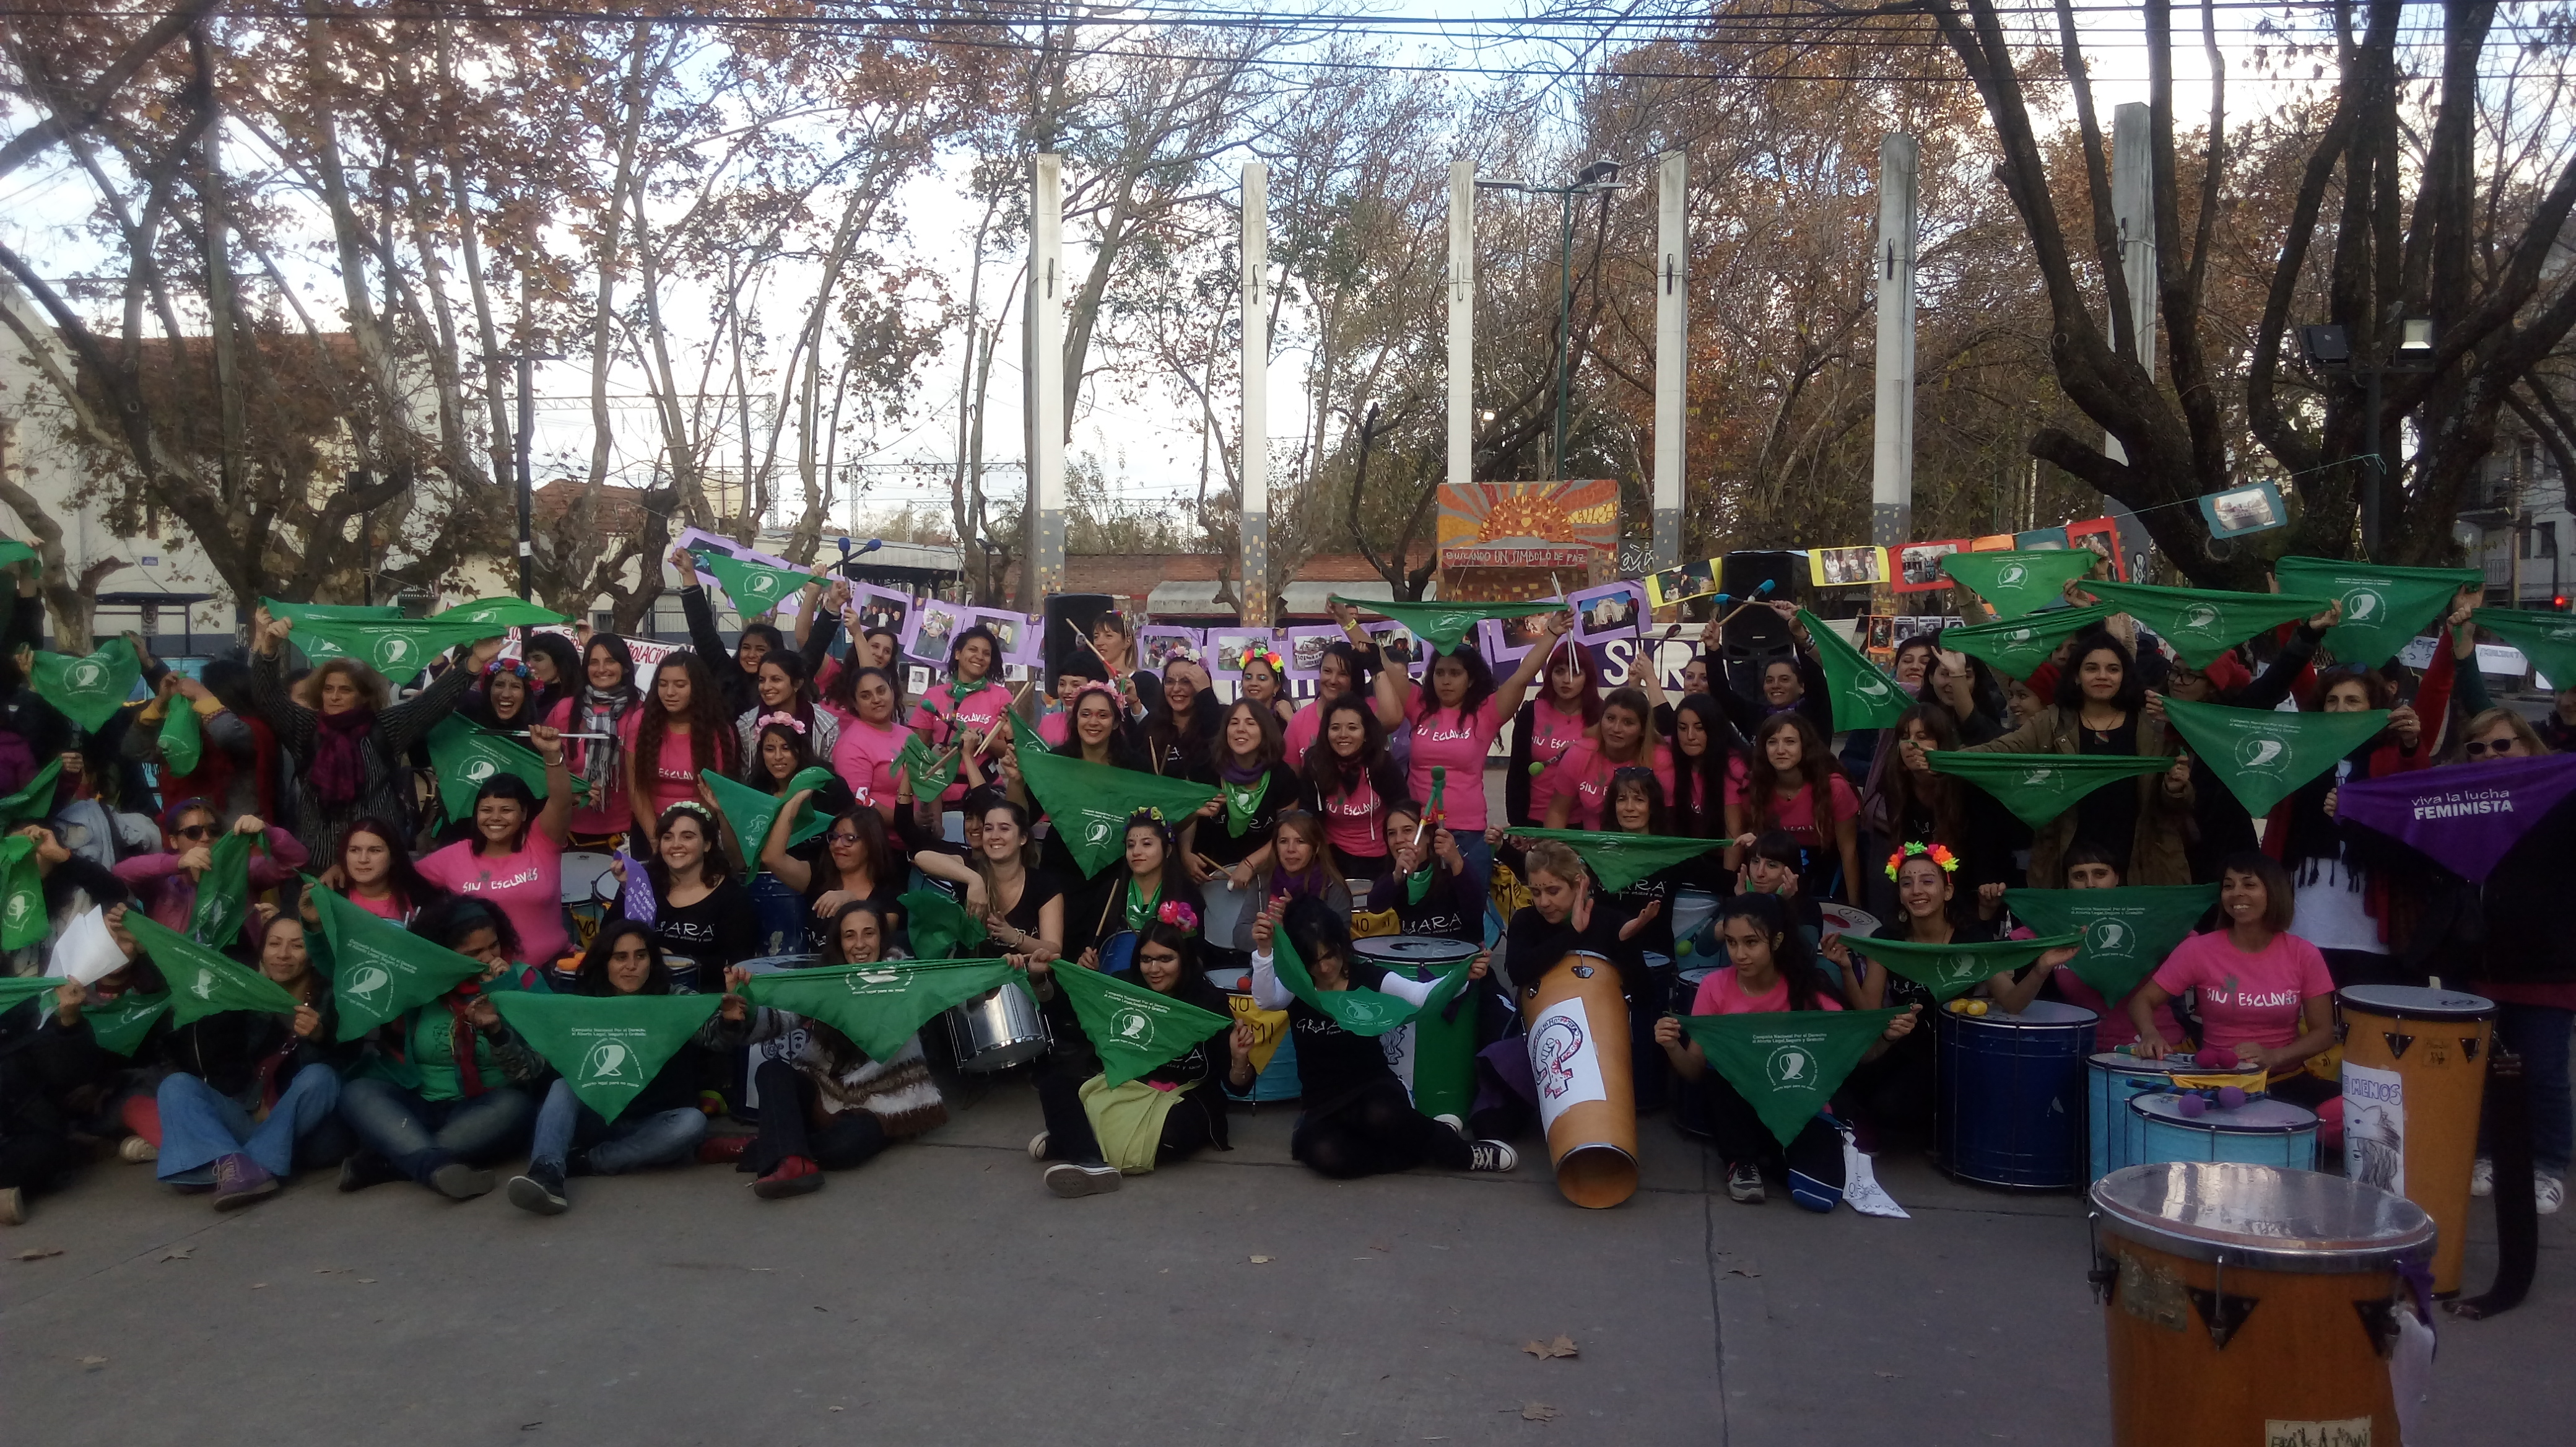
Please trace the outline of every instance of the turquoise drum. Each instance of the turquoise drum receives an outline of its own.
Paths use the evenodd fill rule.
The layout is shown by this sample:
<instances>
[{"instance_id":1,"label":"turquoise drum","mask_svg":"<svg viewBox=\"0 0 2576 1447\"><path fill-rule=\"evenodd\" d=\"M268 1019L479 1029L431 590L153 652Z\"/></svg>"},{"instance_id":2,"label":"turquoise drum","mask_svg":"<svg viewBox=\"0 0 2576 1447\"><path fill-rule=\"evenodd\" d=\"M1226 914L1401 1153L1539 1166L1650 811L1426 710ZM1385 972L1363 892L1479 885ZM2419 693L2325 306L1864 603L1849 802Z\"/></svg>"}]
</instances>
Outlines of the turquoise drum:
<instances>
[{"instance_id":1,"label":"turquoise drum","mask_svg":"<svg viewBox=\"0 0 2576 1447\"><path fill-rule=\"evenodd\" d=\"M2176 1162L2233 1162L2307 1171L2316 1169L2318 1117L2308 1109L2268 1098L2254 1099L2232 1110L2211 1106L2196 1118L2183 1115L2176 1095L2137 1095L2127 1105L2140 1157L2130 1165L2147 1165Z\"/></svg>"},{"instance_id":2,"label":"turquoise drum","mask_svg":"<svg viewBox=\"0 0 2576 1447\"><path fill-rule=\"evenodd\" d=\"M2140 1163L2136 1138L2141 1130L2125 1108L2133 1097L2164 1087L2170 1080L2173 1062L2169 1059L2151 1061L2117 1051L2097 1053L2089 1057L2087 1070L2089 1183L2127 1165Z\"/></svg>"}]
</instances>

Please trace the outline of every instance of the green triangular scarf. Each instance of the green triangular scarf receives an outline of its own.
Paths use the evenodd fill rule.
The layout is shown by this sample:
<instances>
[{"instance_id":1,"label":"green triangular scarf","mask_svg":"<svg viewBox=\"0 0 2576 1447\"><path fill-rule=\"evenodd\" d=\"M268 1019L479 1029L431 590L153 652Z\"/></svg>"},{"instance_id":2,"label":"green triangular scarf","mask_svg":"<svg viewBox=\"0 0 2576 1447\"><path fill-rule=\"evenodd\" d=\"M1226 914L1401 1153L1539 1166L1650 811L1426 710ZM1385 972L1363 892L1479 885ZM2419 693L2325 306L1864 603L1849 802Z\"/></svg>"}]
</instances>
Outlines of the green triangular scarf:
<instances>
[{"instance_id":1,"label":"green triangular scarf","mask_svg":"<svg viewBox=\"0 0 2576 1447\"><path fill-rule=\"evenodd\" d=\"M41 868L35 856L35 839L14 834L0 840L0 949L15 950L43 942L49 930L49 914L43 901Z\"/></svg>"},{"instance_id":2,"label":"green triangular scarf","mask_svg":"<svg viewBox=\"0 0 2576 1447\"><path fill-rule=\"evenodd\" d=\"M2076 933L2083 939L2078 954L2068 967L2116 1008L2182 941L2217 900L2217 884L2168 886L2130 886L2108 889L2010 889L2005 901L2014 918L2035 929L2055 934Z\"/></svg>"},{"instance_id":3,"label":"green triangular scarf","mask_svg":"<svg viewBox=\"0 0 2576 1447\"><path fill-rule=\"evenodd\" d=\"M1802 608L1798 613L1828 684L1834 730L1892 728L1902 713L1915 701L1901 686L1851 645L1839 630Z\"/></svg>"},{"instance_id":4,"label":"green triangular scarf","mask_svg":"<svg viewBox=\"0 0 2576 1447\"><path fill-rule=\"evenodd\" d=\"M1699 1045L1712 1068L1741 1095L1784 1148L1827 1106L1833 1093L1903 1010L1817 1010L1678 1016L1686 1032Z\"/></svg>"},{"instance_id":5,"label":"green triangular scarf","mask_svg":"<svg viewBox=\"0 0 2576 1447\"><path fill-rule=\"evenodd\" d=\"M1526 838L1558 841L1569 845L1584 860L1600 889L1614 894L1655 873L1731 842L1723 838L1703 838L1519 827L1510 832Z\"/></svg>"},{"instance_id":6,"label":"green triangular scarf","mask_svg":"<svg viewBox=\"0 0 2576 1447\"><path fill-rule=\"evenodd\" d=\"M2483 585L2484 573L2478 568L2407 568L2293 556L2279 558L2273 567L2284 591L2334 598L2342 604L2341 620L2324 635L2324 645L2342 662L2376 666L2393 657L2425 627L2444 614L2462 587Z\"/></svg>"},{"instance_id":7,"label":"green triangular scarf","mask_svg":"<svg viewBox=\"0 0 2576 1447\"><path fill-rule=\"evenodd\" d=\"M1010 723L1013 749L1016 754L1050 751L1050 747L1034 725L1024 718L1015 708L1005 713ZM1069 738L1071 731L1071 718L1067 717L1067 730Z\"/></svg>"},{"instance_id":8,"label":"green triangular scarf","mask_svg":"<svg viewBox=\"0 0 2576 1447\"><path fill-rule=\"evenodd\" d=\"M2100 581L2085 584L2086 590L2142 623L2170 645L2192 668L2203 669L2233 646L2283 622L2305 619L2326 608L2327 598L2292 594L2246 593Z\"/></svg>"},{"instance_id":9,"label":"green triangular scarf","mask_svg":"<svg viewBox=\"0 0 2576 1447\"><path fill-rule=\"evenodd\" d=\"M2049 610L2016 619L1965 628L1944 628L1939 635L1941 645L1981 659L2013 679L2027 679L2070 637L2111 617L2113 610L2105 604L2086 607Z\"/></svg>"},{"instance_id":10,"label":"green triangular scarf","mask_svg":"<svg viewBox=\"0 0 2576 1447\"><path fill-rule=\"evenodd\" d=\"M16 792L0 798L0 829L30 822L41 823L50 815L61 771L60 758L47 762L28 784Z\"/></svg>"},{"instance_id":11,"label":"green triangular scarf","mask_svg":"<svg viewBox=\"0 0 2576 1447\"><path fill-rule=\"evenodd\" d=\"M493 627L521 627L560 626L570 621L566 616L546 609L530 601L508 596L494 596L475 600L450 607L432 615L428 621L447 623L478 623Z\"/></svg>"},{"instance_id":12,"label":"green triangular scarf","mask_svg":"<svg viewBox=\"0 0 2576 1447\"><path fill-rule=\"evenodd\" d=\"M962 763L962 749L944 749L936 757L918 733L909 735L893 761L894 771L902 775L906 787L916 800L925 803L937 801L956 779ZM1025 773L1027 758L1023 756L1022 765Z\"/></svg>"},{"instance_id":13,"label":"green triangular scarf","mask_svg":"<svg viewBox=\"0 0 2576 1447\"><path fill-rule=\"evenodd\" d=\"M0 1013L10 1010L30 999L56 991L66 980L60 976L0 976Z\"/></svg>"},{"instance_id":14,"label":"green triangular scarf","mask_svg":"<svg viewBox=\"0 0 2576 1447\"><path fill-rule=\"evenodd\" d=\"M234 1011L293 1014L299 1003L281 986L135 911L129 911L123 922L169 983L174 1025L185 1025L209 1015Z\"/></svg>"},{"instance_id":15,"label":"green triangular scarf","mask_svg":"<svg viewBox=\"0 0 2576 1447\"><path fill-rule=\"evenodd\" d=\"M1566 606L1561 598L1493 603L1399 601L1349 598L1332 594L1331 601L1376 612L1400 622L1435 651L1451 651L1478 622L1487 619L1505 619L1561 610Z\"/></svg>"},{"instance_id":16,"label":"green triangular scarf","mask_svg":"<svg viewBox=\"0 0 2576 1447\"><path fill-rule=\"evenodd\" d=\"M714 575L740 615L746 619L769 615L810 582L829 582L826 577L795 569L781 568L732 557L711 549L692 549L699 566Z\"/></svg>"},{"instance_id":17,"label":"green triangular scarf","mask_svg":"<svg viewBox=\"0 0 2576 1447\"><path fill-rule=\"evenodd\" d=\"M484 974L486 966L358 908L335 892L317 885L312 888L332 957L334 1002L338 1018L338 1039L345 1043L413 1008L438 999L457 984Z\"/></svg>"},{"instance_id":18,"label":"green triangular scarf","mask_svg":"<svg viewBox=\"0 0 2576 1447\"><path fill-rule=\"evenodd\" d=\"M874 1061L885 1061L898 1054L924 1024L945 1010L1001 987L1026 989L1019 972L1004 959L899 962L786 970L751 977L740 992L751 1001L833 1026ZM1059 961L1058 969L1077 968Z\"/></svg>"},{"instance_id":19,"label":"green triangular scarf","mask_svg":"<svg viewBox=\"0 0 2576 1447\"><path fill-rule=\"evenodd\" d=\"M430 730L425 739L445 816L450 823L471 817L479 788L486 780L501 774L515 775L527 784L541 803L548 796L547 769L537 752L505 735L481 728L452 713ZM572 780L576 803L588 800L587 781L575 774Z\"/></svg>"},{"instance_id":20,"label":"green triangular scarf","mask_svg":"<svg viewBox=\"0 0 2576 1447\"><path fill-rule=\"evenodd\" d=\"M983 922L954 900L932 890L912 890L899 897L898 904L904 916L913 955L922 960L942 960L983 944L988 934Z\"/></svg>"},{"instance_id":21,"label":"green triangular scarf","mask_svg":"<svg viewBox=\"0 0 2576 1447\"><path fill-rule=\"evenodd\" d=\"M2337 713L2252 709L2167 698L2164 709L2174 730L2254 817L2263 817L2277 804L2385 728L2390 712L2383 710Z\"/></svg>"},{"instance_id":22,"label":"green triangular scarf","mask_svg":"<svg viewBox=\"0 0 2576 1447\"><path fill-rule=\"evenodd\" d=\"M131 1057L164 1012L172 1008L172 994L168 992L146 996L130 990L105 1005L84 1004L82 1017L91 1027L94 1039L101 1049L120 1056Z\"/></svg>"},{"instance_id":23,"label":"green triangular scarf","mask_svg":"<svg viewBox=\"0 0 2576 1447\"><path fill-rule=\"evenodd\" d=\"M131 644L122 637L112 639L86 657L74 658L44 651L33 654L29 674L36 696L87 730L96 732L128 701L141 674L141 663Z\"/></svg>"},{"instance_id":24,"label":"green triangular scarf","mask_svg":"<svg viewBox=\"0 0 2576 1447\"><path fill-rule=\"evenodd\" d=\"M2002 803L2015 816L2035 829L2044 827L2091 792L2114 782L2170 769L2173 759L2161 756L2114 756L1933 750L1925 753L1933 771L1965 779Z\"/></svg>"},{"instance_id":25,"label":"green triangular scarf","mask_svg":"<svg viewBox=\"0 0 2576 1447\"><path fill-rule=\"evenodd\" d=\"M559 1071L577 1098L607 1121L613 1122L664 1066L698 1032L723 1001L721 994L601 996L507 992L490 997L499 1014L535 1051Z\"/></svg>"},{"instance_id":26,"label":"green triangular scarf","mask_svg":"<svg viewBox=\"0 0 2576 1447\"><path fill-rule=\"evenodd\" d=\"M265 844L264 836L234 832L222 835L209 847L210 864L197 883L197 893L186 935L200 945L220 949L236 943L250 914L249 862L254 848Z\"/></svg>"},{"instance_id":27,"label":"green triangular scarf","mask_svg":"<svg viewBox=\"0 0 2576 1447\"><path fill-rule=\"evenodd\" d=\"M2052 949L2080 945L2082 937L2074 932L2032 939L1934 945L1882 939L1847 933L1841 936L1846 946L1894 973L1921 984L1941 1003L1963 994L1994 975L2024 968Z\"/></svg>"},{"instance_id":28,"label":"green triangular scarf","mask_svg":"<svg viewBox=\"0 0 2576 1447\"><path fill-rule=\"evenodd\" d=\"M1444 973L1426 1001L1418 1007L1397 996L1354 985L1339 991L1320 991L1283 929L1272 936L1274 967L1279 978L1298 999L1331 1018L1352 1034L1378 1038L1425 1011L1438 1012L1466 985L1469 964L1459 964Z\"/></svg>"},{"instance_id":29,"label":"green triangular scarf","mask_svg":"<svg viewBox=\"0 0 2576 1447\"><path fill-rule=\"evenodd\" d=\"M1116 1086L1138 1079L1219 1031L1231 1028L1232 1019L1156 992L1146 986L1061 961L1051 971L1101 1060L1109 1085Z\"/></svg>"},{"instance_id":30,"label":"green triangular scarf","mask_svg":"<svg viewBox=\"0 0 2576 1447\"><path fill-rule=\"evenodd\" d=\"M793 776L778 795L731 779L711 770L701 770L700 779L707 785L748 863L756 861L763 851L771 829L786 799L801 791L820 787L836 778L827 768L812 765ZM819 815L809 799L802 804L787 841L789 848L820 836L830 827L831 819Z\"/></svg>"},{"instance_id":31,"label":"green triangular scarf","mask_svg":"<svg viewBox=\"0 0 2576 1447\"><path fill-rule=\"evenodd\" d=\"M437 656L451 648L496 636L503 630L490 624L428 620L376 621L317 619L296 621L289 638L313 663L344 656L362 661L395 683L406 682L423 672Z\"/></svg>"},{"instance_id":32,"label":"green triangular scarf","mask_svg":"<svg viewBox=\"0 0 2576 1447\"><path fill-rule=\"evenodd\" d=\"M1055 830L1087 878L1122 856L1127 822L1136 812L1158 808L1166 821L1183 821L1217 795L1217 787L1046 753L1024 756L1019 763L1023 781L1054 823Z\"/></svg>"},{"instance_id":33,"label":"green triangular scarf","mask_svg":"<svg viewBox=\"0 0 2576 1447\"><path fill-rule=\"evenodd\" d=\"M1220 780L1219 788L1226 802L1225 817L1229 837L1242 838L1257 815L1270 784L1271 772L1266 768L1251 782L1242 786Z\"/></svg>"},{"instance_id":34,"label":"green triangular scarf","mask_svg":"<svg viewBox=\"0 0 2576 1447\"><path fill-rule=\"evenodd\" d=\"M0 539L0 569L17 563L39 561L39 555L31 545L16 540Z\"/></svg>"},{"instance_id":35,"label":"green triangular scarf","mask_svg":"<svg viewBox=\"0 0 2576 1447\"><path fill-rule=\"evenodd\" d=\"M203 748L202 722L190 701L183 696L173 696L160 726L157 743L168 773L172 775L193 774L202 762Z\"/></svg>"},{"instance_id":36,"label":"green triangular scarf","mask_svg":"<svg viewBox=\"0 0 2576 1447\"><path fill-rule=\"evenodd\" d=\"M2576 685L2576 615L2518 609L2482 607L2474 610L2471 619L2523 653L2527 661L2557 690Z\"/></svg>"},{"instance_id":37,"label":"green triangular scarf","mask_svg":"<svg viewBox=\"0 0 2576 1447\"><path fill-rule=\"evenodd\" d=\"M1942 557L1941 570L1985 601L2003 621L2023 618L2062 599L2064 583L2085 576L2098 557L2088 549L1957 552Z\"/></svg>"}]
</instances>

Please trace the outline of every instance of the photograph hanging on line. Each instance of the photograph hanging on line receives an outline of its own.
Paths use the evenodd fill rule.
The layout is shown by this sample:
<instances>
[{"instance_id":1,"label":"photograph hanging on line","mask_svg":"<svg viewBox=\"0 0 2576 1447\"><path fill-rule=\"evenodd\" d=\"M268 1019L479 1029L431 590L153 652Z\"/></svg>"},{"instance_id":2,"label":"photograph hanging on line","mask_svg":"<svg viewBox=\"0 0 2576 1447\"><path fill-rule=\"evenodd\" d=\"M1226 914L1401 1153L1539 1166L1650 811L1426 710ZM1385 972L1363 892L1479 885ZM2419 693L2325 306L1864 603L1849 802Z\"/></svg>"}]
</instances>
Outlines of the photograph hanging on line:
<instances>
[{"instance_id":1,"label":"photograph hanging on line","mask_svg":"<svg viewBox=\"0 0 2576 1447\"><path fill-rule=\"evenodd\" d=\"M1567 599L1575 615L1575 634L1582 642L1594 642L1610 635L1632 635L1637 629L1644 605L1644 588L1637 582L1623 580L1591 588L1574 590Z\"/></svg>"},{"instance_id":2,"label":"photograph hanging on line","mask_svg":"<svg viewBox=\"0 0 2576 1447\"><path fill-rule=\"evenodd\" d=\"M1899 550L1899 578L1893 589L1899 592L1916 592L1948 587L1950 580L1940 567L1942 558L1962 550L1967 544L1967 539L1907 544Z\"/></svg>"},{"instance_id":3,"label":"photograph hanging on line","mask_svg":"<svg viewBox=\"0 0 2576 1447\"><path fill-rule=\"evenodd\" d=\"M1652 606L1659 608L1715 593L1717 589L1717 559L1704 559L1648 575L1643 581L1647 597Z\"/></svg>"},{"instance_id":4,"label":"photograph hanging on line","mask_svg":"<svg viewBox=\"0 0 2576 1447\"><path fill-rule=\"evenodd\" d=\"M2198 501L2213 537L2226 538L2264 531L2287 525L2286 511L2276 486L2268 480L2201 497Z\"/></svg>"},{"instance_id":5,"label":"photograph hanging on line","mask_svg":"<svg viewBox=\"0 0 2576 1447\"><path fill-rule=\"evenodd\" d=\"M1889 582L1886 550L1875 546L1848 546L1809 550L1810 579L1813 586L1826 587L1881 585Z\"/></svg>"}]
</instances>

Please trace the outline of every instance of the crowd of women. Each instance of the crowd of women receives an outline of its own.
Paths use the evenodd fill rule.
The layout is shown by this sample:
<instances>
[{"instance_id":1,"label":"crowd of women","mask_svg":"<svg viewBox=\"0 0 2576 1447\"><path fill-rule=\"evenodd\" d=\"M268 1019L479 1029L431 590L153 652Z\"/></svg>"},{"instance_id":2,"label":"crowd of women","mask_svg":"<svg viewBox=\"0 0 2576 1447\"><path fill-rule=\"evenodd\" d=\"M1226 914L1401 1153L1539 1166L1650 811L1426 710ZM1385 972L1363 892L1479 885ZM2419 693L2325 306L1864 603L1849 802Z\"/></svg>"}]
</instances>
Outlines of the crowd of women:
<instances>
[{"instance_id":1,"label":"crowd of women","mask_svg":"<svg viewBox=\"0 0 2576 1447\"><path fill-rule=\"evenodd\" d=\"M33 977L94 908L123 961L0 1012L0 1218L110 1150L226 1211L261 1199L295 1171L336 1168L342 1191L405 1180L460 1200L494 1190L496 1164L525 1157L508 1198L538 1213L567 1209L571 1178L704 1161L750 1173L759 1197L796 1196L945 1121L949 1044L937 1028L879 1059L827 1024L751 1002L747 966L768 967L752 891L795 896L805 962L861 965L942 951L914 921L927 892L973 921L1029 983L1053 1042L1031 1072L1046 1126L1029 1151L1058 1195L1113 1190L1124 1176L1228 1147L1228 1101L1252 1089L1264 1012L1285 1014L1301 1106L1292 1152L1329 1177L1438 1166L1509 1171L1534 1112L1502 966L1584 951L1616 963L1632 1013L1637 1097L1715 1144L1740 1202L1783 1174L1800 1204L1830 1209L1843 1182L1841 1138L1822 1127L1781 1148L1670 1015L1908 1007L1835 1098L1864 1150L1923 1132L1933 1101L1926 990L1845 946L1825 911L1865 910L1882 938L1938 945L2022 936L2016 890L2216 883L2214 914L2128 999L2103 1000L2050 953L1977 987L2008 1010L2051 996L2100 1013L2100 1048L2226 1047L2332 1121L2334 1084L2312 1071L2337 985L2445 977L2500 1001L2499 1036L2531 1062L2542 1210L2556 1208L2569 1155L2567 1053L2576 964L2542 882L2571 852L2566 818L2530 835L2488 882L2482 911L2456 908L2463 883L2337 821L2333 791L2354 779L2564 746L2576 721L2576 689L2541 730L2485 697L2463 605L2422 677L2315 659L2332 610L2191 670L2119 618L2077 635L2027 679L2004 678L1931 635L1901 641L1891 673L1913 701L1889 730L1839 728L1811 638L1771 659L1727 660L1713 623L1675 698L1646 670L1612 688L1560 613L1505 676L1469 642L1435 652L1420 677L1384 661L1347 607L1310 701L1294 701L1276 653L1225 660L1237 696L1221 698L1208 661L1183 655L1140 670L1131 620L1105 615L1080 659L1033 700L1004 683L994 636L964 628L929 690L906 698L891 632L845 629L843 588L809 590L792 635L754 620L728 645L688 553L674 553L692 642L644 668L616 635L493 637L458 648L406 695L349 657L296 668L296 623L260 612L247 650L187 677L145 657L145 698L84 731L0 663L0 793L41 786L17 813L50 927L8 970ZM1368 988L1418 1003L1430 986L1371 964L1352 936L1360 927L1478 946L1467 995L1489 1065L1472 1112L1424 1116L1375 1041L1316 1006L1314 992ZM613 1121L585 1104L493 1003L510 992L722 995L721 1005ZM2387 727L2256 822L2166 725L2166 699L2390 712ZM168 985L127 915L186 928L218 841L254 834L251 915L221 946L294 997L296 1010L135 1019ZM343 1041L322 927L323 892L483 966L444 995ZM1134 813L1115 861L1087 874L1028 782L1025 748L1216 790L1189 818ZM1098 968L1238 1022L1114 1091L1057 975ZM1926 756L1953 750L2173 759L2032 827ZM424 767L423 735L451 713L529 742L544 786L504 770L470 786ZM1710 850L1615 890L1601 889L1557 830L1706 838ZM567 853L620 854L605 917L577 935L562 888ZM1699 891L1723 901L1700 944L1725 964L1683 987L1675 906ZM711 779L747 786L779 805L763 837L741 838ZM182 715L204 744L183 772L160 749ZM12 649L34 643L32 587L21 579ZM1487 760L1509 731L1499 812L1487 804ZM917 788L927 757L954 759L953 783ZM1283 935L1313 988L1283 982ZM1210 981L1239 969L1249 1012Z\"/></svg>"}]
</instances>

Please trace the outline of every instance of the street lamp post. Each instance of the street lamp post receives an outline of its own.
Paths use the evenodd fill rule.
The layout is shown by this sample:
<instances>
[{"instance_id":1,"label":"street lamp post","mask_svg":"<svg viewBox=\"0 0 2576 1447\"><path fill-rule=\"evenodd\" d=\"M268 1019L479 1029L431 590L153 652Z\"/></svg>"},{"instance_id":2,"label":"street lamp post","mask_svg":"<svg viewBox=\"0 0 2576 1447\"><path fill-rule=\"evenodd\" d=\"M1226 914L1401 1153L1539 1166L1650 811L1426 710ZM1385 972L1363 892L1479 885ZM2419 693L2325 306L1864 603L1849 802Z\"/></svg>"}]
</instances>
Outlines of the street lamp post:
<instances>
[{"instance_id":1,"label":"street lamp post","mask_svg":"<svg viewBox=\"0 0 2576 1447\"><path fill-rule=\"evenodd\" d=\"M1580 196L1611 193L1624 189L1617 181L1621 166L1604 158L1584 167L1569 186L1545 187L1507 179L1478 179L1475 184L1480 188L1516 191L1527 194L1559 196L1561 202L1560 307L1558 342L1556 349L1555 407L1551 435L1550 479L1561 479L1567 438L1567 413L1570 401L1571 304L1573 294L1571 266L1575 200Z\"/></svg>"},{"instance_id":2,"label":"street lamp post","mask_svg":"<svg viewBox=\"0 0 2576 1447\"><path fill-rule=\"evenodd\" d=\"M2397 342L2386 362L2375 362L2354 358L2347 328L2339 324L2314 324L2301 327L2301 347L2311 366L2362 378L2365 395L2365 433L2370 449L2363 481L2361 512L2364 553L2378 562L2384 530L2383 503L2385 482L2392 472L2389 459L2381 451L2384 436L2383 379L2386 375L2422 373L2431 370L2435 344L2435 326L2431 318L2410 317L2400 320Z\"/></svg>"}]
</instances>

